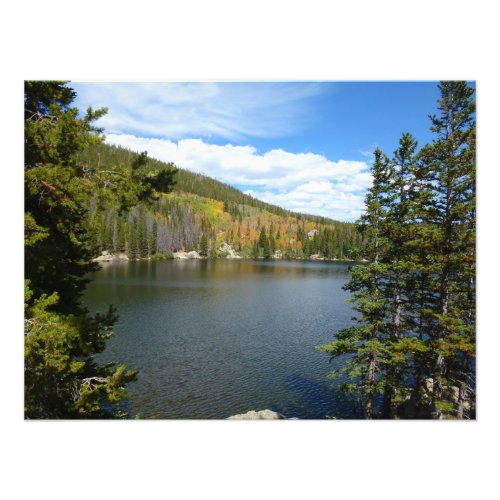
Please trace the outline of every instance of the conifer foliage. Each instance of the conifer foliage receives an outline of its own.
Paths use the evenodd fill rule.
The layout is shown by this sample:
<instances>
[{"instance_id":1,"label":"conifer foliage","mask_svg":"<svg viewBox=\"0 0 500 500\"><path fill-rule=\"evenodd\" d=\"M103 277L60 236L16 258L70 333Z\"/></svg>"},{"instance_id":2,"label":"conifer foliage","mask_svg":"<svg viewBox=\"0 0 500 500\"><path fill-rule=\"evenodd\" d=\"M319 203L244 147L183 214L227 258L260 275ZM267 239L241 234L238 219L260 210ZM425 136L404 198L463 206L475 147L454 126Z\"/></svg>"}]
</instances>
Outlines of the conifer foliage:
<instances>
[{"instance_id":1,"label":"conifer foliage","mask_svg":"<svg viewBox=\"0 0 500 500\"><path fill-rule=\"evenodd\" d=\"M379 150L375 151L372 172L374 182L366 198L366 209L357 226L367 239L366 251L370 260L369 264L351 268L351 281L344 287L351 292L357 315L355 319L356 325L338 332L334 341L319 348L334 358L345 357L343 368L333 371L332 376L342 378L344 389L354 391L362 400L366 418L475 418L475 115L474 90L465 82L447 81L440 84L439 115L431 117L434 140L417 152L416 142L410 134L404 133L392 159Z\"/></svg>"},{"instance_id":2,"label":"conifer foliage","mask_svg":"<svg viewBox=\"0 0 500 500\"><path fill-rule=\"evenodd\" d=\"M102 203L118 196L124 209L136 204L140 200L155 198L157 190L167 191L172 182L173 171L141 172L143 161L130 171L119 168L97 173L94 169L87 168L78 161L77 154L90 145L101 141L100 131L92 123L105 113L105 108L95 111L89 108L84 117L79 117L77 108L71 106L77 94L64 82L25 82L25 259L25 418L100 418L121 416L119 404L123 397L125 384L135 379L136 373L114 364L99 366L93 357L103 350L117 317L112 307L104 314L90 315L80 301L87 282L86 274L98 268L91 260L98 255L98 248L86 221L90 198L97 195Z\"/></svg>"}]
</instances>

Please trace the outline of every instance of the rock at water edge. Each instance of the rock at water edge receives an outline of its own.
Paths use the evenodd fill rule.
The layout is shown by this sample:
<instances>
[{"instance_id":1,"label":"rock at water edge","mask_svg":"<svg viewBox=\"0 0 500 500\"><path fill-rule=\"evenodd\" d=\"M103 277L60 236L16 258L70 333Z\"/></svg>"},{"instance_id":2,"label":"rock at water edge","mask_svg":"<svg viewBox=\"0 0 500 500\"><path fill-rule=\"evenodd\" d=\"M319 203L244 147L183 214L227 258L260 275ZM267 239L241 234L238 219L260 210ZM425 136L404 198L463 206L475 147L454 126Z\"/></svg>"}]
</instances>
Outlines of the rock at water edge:
<instances>
[{"instance_id":1,"label":"rock at water edge","mask_svg":"<svg viewBox=\"0 0 500 500\"><path fill-rule=\"evenodd\" d=\"M199 259L201 258L198 252L194 251L186 252L181 251L173 253L174 260L175 259Z\"/></svg>"},{"instance_id":2,"label":"rock at water edge","mask_svg":"<svg viewBox=\"0 0 500 500\"><path fill-rule=\"evenodd\" d=\"M269 420L286 419L283 415L277 412L272 411L268 409L264 409L266 410L256 411L252 410L244 414L235 415L228 417L228 420Z\"/></svg>"}]
</instances>

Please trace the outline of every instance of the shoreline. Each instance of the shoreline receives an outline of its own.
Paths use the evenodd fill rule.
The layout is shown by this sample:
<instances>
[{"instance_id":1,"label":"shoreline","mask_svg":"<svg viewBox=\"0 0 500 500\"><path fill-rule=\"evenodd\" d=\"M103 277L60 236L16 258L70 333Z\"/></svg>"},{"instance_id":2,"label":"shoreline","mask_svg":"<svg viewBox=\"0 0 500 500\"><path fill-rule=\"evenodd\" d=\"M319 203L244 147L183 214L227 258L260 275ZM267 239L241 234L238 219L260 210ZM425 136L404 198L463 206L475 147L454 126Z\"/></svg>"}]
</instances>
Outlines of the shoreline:
<instances>
[{"instance_id":1,"label":"shoreline","mask_svg":"<svg viewBox=\"0 0 500 500\"><path fill-rule=\"evenodd\" d=\"M212 256L204 256L198 255L195 257L176 257L175 254L156 254L146 257L132 258L123 253L117 254L106 253L91 260L92 262L101 263L109 262L113 263L124 262L153 261L160 261L165 260L178 261L191 260L189 261L204 260L245 260L272 262L286 261L291 262L295 261L312 262L347 263L349 262L354 263L365 264L369 262L367 259L346 259L310 258L301 257L291 258L271 258L243 256L231 257L222 255Z\"/></svg>"}]
</instances>

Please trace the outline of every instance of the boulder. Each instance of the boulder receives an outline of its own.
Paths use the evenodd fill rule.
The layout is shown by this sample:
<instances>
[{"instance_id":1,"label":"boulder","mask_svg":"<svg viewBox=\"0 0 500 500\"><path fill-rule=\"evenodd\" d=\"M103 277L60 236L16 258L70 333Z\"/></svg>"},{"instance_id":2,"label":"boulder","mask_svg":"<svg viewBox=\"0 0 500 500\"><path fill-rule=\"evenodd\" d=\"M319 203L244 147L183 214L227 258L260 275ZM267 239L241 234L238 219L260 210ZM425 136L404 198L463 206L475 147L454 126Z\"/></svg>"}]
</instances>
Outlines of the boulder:
<instances>
[{"instance_id":1,"label":"boulder","mask_svg":"<svg viewBox=\"0 0 500 500\"><path fill-rule=\"evenodd\" d=\"M174 259L200 259L201 257L198 252L194 251L187 252L179 251L180 252L175 252L173 253Z\"/></svg>"},{"instance_id":2,"label":"boulder","mask_svg":"<svg viewBox=\"0 0 500 500\"><path fill-rule=\"evenodd\" d=\"M226 258L233 259L239 259L242 258L238 255L236 253L232 247L232 246L228 244L224 241L219 247L219 252L223 253L221 254L226 254Z\"/></svg>"},{"instance_id":3,"label":"boulder","mask_svg":"<svg viewBox=\"0 0 500 500\"><path fill-rule=\"evenodd\" d=\"M272 411L268 409L257 411L251 410L244 414L235 415L228 417L228 420L269 420L286 419L283 415L277 412Z\"/></svg>"},{"instance_id":4,"label":"boulder","mask_svg":"<svg viewBox=\"0 0 500 500\"><path fill-rule=\"evenodd\" d=\"M107 252L101 252L103 253L99 256L93 259L94 262L108 262L113 260L113 256Z\"/></svg>"},{"instance_id":5,"label":"boulder","mask_svg":"<svg viewBox=\"0 0 500 500\"><path fill-rule=\"evenodd\" d=\"M434 386L434 380L431 378L426 378L424 381L424 387L427 392L427 393L432 394Z\"/></svg>"},{"instance_id":6,"label":"boulder","mask_svg":"<svg viewBox=\"0 0 500 500\"><path fill-rule=\"evenodd\" d=\"M122 253L114 254L110 253L107 251L103 251L100 256L99 256L92 260L95 262L109 262L117 260L129 260L129 258L126 254Z\"/></svg>"},{"instance_id":7,"label":"boulder","mask_svg":"<svg viewBox=\"0 0 500 500\"><path fill-rule=\"evenodd\" d=\"M187 253L182 251L177 251L179 252L174 252L173 255L174 259L187 259Z\"/></svg>"}]
</instances>

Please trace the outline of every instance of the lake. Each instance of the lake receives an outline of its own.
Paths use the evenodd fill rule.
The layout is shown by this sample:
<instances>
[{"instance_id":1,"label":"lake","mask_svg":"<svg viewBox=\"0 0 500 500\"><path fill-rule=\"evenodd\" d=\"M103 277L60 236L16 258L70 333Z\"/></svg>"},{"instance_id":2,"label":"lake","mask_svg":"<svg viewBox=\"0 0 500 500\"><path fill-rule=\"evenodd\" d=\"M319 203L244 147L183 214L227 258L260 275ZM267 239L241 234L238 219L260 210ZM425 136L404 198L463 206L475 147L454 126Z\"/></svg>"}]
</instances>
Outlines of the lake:
<instances>
[{"instance_id":1,"label":"lake","mask_svg":"<svg viewBox=\"0 0 500 500\"><path fill-rule=\"evenodd\" d=\"M272 409L290 417L317 419L328 417L355 418L360 416L349 398L338 392L327 374L335 365L315 347L332 340L334 332L352 323L353 312L342 287L348 279L348 263L325 262L226 260L165 260L104 263L102 269L93 275L84 299L91 311L104 311L110 303L117 307L120 318L105 351L97 358L101 362L115 360L140 371L138 381L128 386L130 397L124 408L131 417L173 419L220 419L251 410Z\"/></svg>"}]
</instances>

